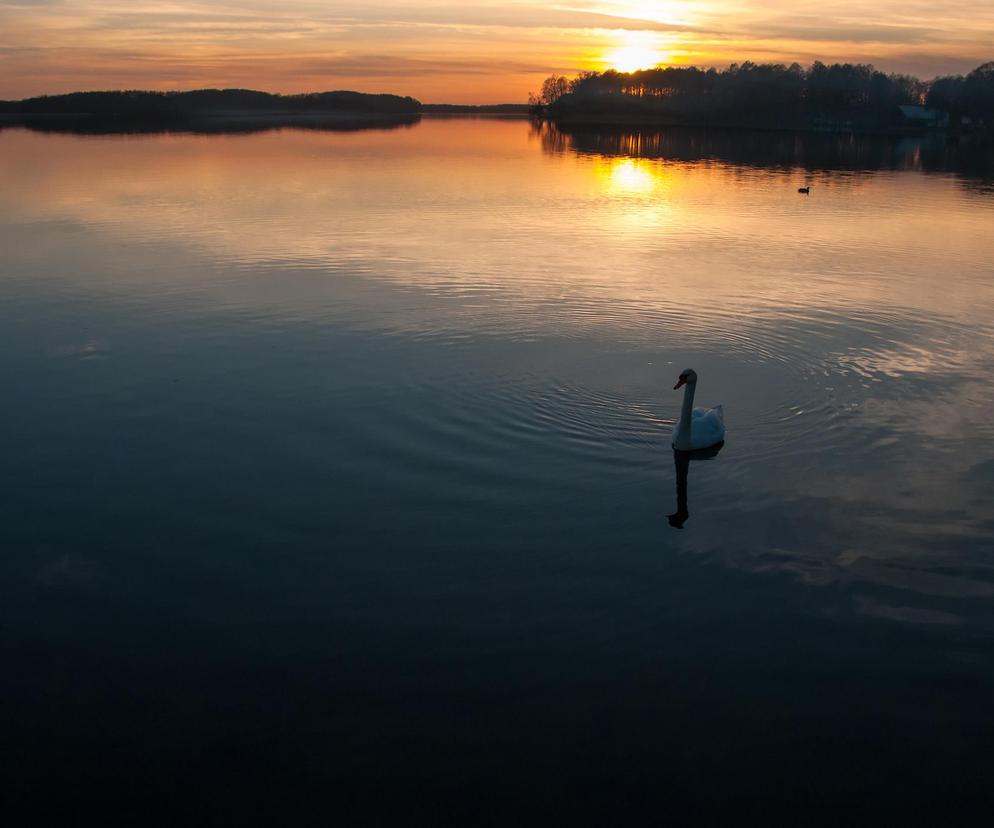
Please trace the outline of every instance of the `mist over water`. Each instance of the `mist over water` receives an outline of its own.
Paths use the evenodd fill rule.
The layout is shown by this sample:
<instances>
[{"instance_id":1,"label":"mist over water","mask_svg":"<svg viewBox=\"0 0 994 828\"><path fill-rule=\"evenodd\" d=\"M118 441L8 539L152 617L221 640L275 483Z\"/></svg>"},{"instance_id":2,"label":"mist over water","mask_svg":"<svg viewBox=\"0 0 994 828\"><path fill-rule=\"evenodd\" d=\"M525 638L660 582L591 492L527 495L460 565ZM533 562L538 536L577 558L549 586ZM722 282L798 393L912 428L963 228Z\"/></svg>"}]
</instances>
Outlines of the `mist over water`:
<instances>
[{"instance_id":1,"label":"mist over water","mask_svg":"<svg viewBox=\"0 0 994 828\"><path fill-rule=\"evenodd\" d=\"M972 146L754 133L563 132L510 119L425 120L405 130L348 132L282 130L249 135L79 136L0 130L0 369L9 402L0 412L1 640L11 809L63 817L79 805L137 817L159 800L162 820L348 816L356 822L505 823L515 817L626 822L649 808L689 809L702 822L795 813L968 822L991 803L994 669L994 196L990 158ZM728 435L720 454L683 468L688 520L673 529L679 471L669 437L683 397L671 387L684 367L698 371L698 405L724 404Z\"/></svg>"}]
</instances>

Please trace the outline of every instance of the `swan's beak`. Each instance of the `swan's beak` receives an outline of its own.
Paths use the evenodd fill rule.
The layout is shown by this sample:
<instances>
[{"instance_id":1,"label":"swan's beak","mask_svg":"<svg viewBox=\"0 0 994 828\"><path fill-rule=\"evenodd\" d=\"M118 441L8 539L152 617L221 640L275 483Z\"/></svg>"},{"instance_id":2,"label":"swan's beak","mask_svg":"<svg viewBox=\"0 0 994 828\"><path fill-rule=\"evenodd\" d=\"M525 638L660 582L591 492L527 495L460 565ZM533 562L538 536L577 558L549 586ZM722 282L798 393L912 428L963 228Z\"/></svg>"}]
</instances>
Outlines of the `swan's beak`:
<instances>
[{"instance_id":1,"label":"swan's beak","mask_svg":"<svg viewBox=\"0 0 994 828\"><path fill-rule=\"evenodd\" d=\"M678 390L681 387L686 383L686 381L683 377L679 378L677 383L674 387L674 390Z\"/></svg>"}]
</instances>

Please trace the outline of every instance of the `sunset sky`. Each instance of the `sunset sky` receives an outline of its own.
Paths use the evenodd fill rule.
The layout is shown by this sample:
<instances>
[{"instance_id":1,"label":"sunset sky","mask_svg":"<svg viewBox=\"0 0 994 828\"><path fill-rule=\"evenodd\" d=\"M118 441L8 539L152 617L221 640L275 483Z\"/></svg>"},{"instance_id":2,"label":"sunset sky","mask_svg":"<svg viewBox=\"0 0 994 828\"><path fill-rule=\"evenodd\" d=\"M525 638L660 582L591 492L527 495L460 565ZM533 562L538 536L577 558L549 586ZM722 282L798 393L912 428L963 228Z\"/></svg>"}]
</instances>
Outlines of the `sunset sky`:
<instances>
[{"instance_id":1,"label":"sunset sky","mask_svg":"<svg viewBox=\"0 0 994 828\"><path fill-rule=\"evenodd\" d=\"M909 72L922 77L965 72L994 57L994 2L979 0L942 4L920 0L751 0L567 0L561 4L542 0L456 1L389 0L382 2L295 0L167 0L135 3L124 0L0 0L0 98L15 99L44 93L117 88L178 89L239 86L281 92L341 89L408 94L427 102L522 102L552 72L571 75L583 69L631 69L663 63L721 66L744 60L810 63L814 60L872 62L885 71Z\"/></svg>"}]
</instances>

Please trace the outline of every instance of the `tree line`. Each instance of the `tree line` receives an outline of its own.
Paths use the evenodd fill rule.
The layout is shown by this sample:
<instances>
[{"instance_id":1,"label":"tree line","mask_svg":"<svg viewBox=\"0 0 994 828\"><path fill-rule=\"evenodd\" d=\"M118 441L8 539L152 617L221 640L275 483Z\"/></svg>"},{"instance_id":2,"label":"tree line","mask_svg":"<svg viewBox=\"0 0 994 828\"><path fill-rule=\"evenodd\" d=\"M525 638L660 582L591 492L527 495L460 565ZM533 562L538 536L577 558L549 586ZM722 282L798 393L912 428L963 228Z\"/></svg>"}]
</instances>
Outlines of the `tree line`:
<instances>
[{"instance_id":1,"label":"tree line","mask_svg":"<svg viewBox=\"0 0 994 828\"><path fill-rule=\"evenodd\" d=\"M415 98L384 94L368 94L350 91L335 91L306 94L282 95L246 89L203 89L183 92L130 91L79 92L60 95L41 96L18 101L0 102L0 112L28 115L87 115L99 118L153 118L178 121L211 113L226 112L264 113L281 112L306 114L327 112L419 114L423 105Z\"/></svg>"},{"instance_id":2,"label":"tree line","mask_svg":"<svg viewBox=\"0 0 994 828\"><path fill-rule=\"evenodd\" d=\"M953 116L961 119L966 117L994 122L994 60L978 67L965 76L946 76L937 78L930 83L926 100L928 105L946 110Z\"/></svg>"},{"instance_id":3,"label":"tree line","mask_svg":"<svg viewBox=\"0 0 994 828\"><path fill-rule=\"evenodd\" d=\"M854 127L887 125L900 117L899 105L919 105L943 110L959 123L965 118L978 123L994 121L994 62L982 65L965 76L942 77L926 82L907 74L885 74L868 64L826 64L818 62L807 68L796 64L759 64L748 61L723 70L672 66L628 72L584 72L571 79L555 74L546 79L539 94L529 96L533 111L555 118L587 117L666 119L690 123L762 124L787 127L819 124Z\"/></svg>"}]
</instances>

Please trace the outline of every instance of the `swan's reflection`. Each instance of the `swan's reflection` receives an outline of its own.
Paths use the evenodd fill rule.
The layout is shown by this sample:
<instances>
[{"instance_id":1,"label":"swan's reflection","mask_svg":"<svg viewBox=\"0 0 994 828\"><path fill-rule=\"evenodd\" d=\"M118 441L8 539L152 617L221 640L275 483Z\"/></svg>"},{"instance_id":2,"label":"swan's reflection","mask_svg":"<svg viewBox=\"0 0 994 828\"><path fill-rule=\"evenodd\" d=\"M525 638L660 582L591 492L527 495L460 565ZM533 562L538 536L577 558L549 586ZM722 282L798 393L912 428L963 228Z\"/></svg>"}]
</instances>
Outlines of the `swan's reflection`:
<instances>
[{"instance_id":1,"label":"swan's reflection","mask_svg":"<svg viewBox=\"0 0 994 828\"><path fill-rule=\"evenodd\" d=\"M724 445L723 441L712 446L702 449L687 451L673 449L674 461L676 476L677 500L677 511L667 516L670 526L679 529L683 528L684 524L689 517L687 502L688 477L691 460L704 460L713 458L718 454Z\"/></svg>"}]
</instances>

